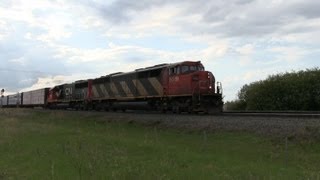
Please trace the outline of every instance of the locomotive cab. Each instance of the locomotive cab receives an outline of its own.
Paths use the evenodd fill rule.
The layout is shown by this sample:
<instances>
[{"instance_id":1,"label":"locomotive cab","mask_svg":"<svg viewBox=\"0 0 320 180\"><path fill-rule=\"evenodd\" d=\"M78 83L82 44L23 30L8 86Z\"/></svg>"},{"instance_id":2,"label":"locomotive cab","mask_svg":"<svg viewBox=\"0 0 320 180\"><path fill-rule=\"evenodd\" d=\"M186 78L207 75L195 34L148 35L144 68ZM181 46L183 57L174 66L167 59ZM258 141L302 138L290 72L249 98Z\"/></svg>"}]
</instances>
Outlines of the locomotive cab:
<instances>
[{"instance_id":1,"label":"locomotive cab","mask_svg":"<svg viewBox=\"0 0 320 180\"><path fill-rule=\"evenodd\" d=\"M168 74L169 74L167 86L169 96L174 97L171 101L172 109L175 112L182 111L211 112L221 112L223 103L222 100L222 88L221 83L217 83L217 88L215 88L215 78L210 71L205 71L204 67L200 61L195 62L193 61L185 61L180 63L172 64L168 67Z\"/></svg>"},{"instance_id":2,"label":"locomotive cab","mask_svg":"<svg viewBox=\"0 0 320 180\"><path fill-rule=\"evenodd\" d=\"M204 67L200 61L195 62L185 61L185 62L174 64L169 68L169 84L168 82L169 89L169 93L170 95L174 95L181 94L179 95L188 94L213 94L218 92L218 89L216 92L215 87L215 79L212 73L208 71L205 71Z\"/></svg>"}]
</instances>

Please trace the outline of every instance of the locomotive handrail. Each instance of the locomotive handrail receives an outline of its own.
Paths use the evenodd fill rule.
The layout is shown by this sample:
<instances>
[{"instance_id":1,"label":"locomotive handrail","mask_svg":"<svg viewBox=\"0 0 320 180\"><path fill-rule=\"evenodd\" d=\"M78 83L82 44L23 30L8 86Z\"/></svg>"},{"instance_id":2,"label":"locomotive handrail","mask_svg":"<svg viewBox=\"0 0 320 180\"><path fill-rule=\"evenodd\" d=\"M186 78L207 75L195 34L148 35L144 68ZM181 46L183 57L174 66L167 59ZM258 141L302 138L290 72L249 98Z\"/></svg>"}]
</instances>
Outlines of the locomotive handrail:
<instances>
[{"instance_id":1,"label":"locomotive handrail","mask_svg":"<svg viewBox=\"0 0 320 180\"><path fill-rule=\"evenodd\" d=\"M221 84L221 82L217 82L217 94L223 94L222 82Z\"/></svg>"}]
</instances>

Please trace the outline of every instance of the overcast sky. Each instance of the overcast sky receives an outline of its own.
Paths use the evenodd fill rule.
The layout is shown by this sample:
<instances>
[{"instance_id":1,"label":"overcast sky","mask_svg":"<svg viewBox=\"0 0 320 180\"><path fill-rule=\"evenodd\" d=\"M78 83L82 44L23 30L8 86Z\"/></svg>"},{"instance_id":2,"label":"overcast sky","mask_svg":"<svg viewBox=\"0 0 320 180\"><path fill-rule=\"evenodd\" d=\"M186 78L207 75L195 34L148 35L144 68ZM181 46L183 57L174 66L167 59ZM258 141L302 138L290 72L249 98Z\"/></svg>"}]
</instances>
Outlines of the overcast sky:
<instances>
[{"instance_id":1,"label":"overcast sky","mask_svg":"<svg viewBox=\"0 0 320 180\"><path fill-rule=\"evenodd\" d=\"M212 71L218 81L222 82L224 90L225 100L235 99L238 91L244 84L264 79L269 75L295 70L302 70L320 66L320 1L310 0L292 0L288 1L280 0L196 0L141 0L137 1L127 0L90 0L6 0L0 2L0 88L5 88L8 93L44 87L49 87L54 85L77 80L97 77L115 72L132 70L161 63L170 63L188 60L202 61L207 70Z\"/></svg>"}]
</instances>

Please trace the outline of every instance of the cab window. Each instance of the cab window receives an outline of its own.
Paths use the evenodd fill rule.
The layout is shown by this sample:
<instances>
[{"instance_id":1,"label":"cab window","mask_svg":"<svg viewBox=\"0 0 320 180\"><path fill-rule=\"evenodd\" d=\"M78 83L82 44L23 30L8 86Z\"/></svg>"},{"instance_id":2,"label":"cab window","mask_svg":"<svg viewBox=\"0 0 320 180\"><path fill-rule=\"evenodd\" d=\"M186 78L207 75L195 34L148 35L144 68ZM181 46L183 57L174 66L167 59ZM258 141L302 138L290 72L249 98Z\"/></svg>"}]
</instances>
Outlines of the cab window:
<instances>
[{"instance_id":1,"label":"cab window","mask_svg":"<svg viewBox=\"0 0 320 180\"><path fill-rule=\"evenodd\" d=\"M197 66L190 66L190 71L197 71L197 69L198 71Z\"/></svg>"},{"instance_id":2,"label":"cab window","mask_svg":"<svg viewBox=\"0 0 320 180\"><path fill-rule=\"evenodd\" d=\"M192 66L184 65L180 65L182 66L171 67L169 70L169 75L174 75L187 73L197 71L204 71L204 67L201 65L192 65L194 66L190 65Z\"/></svg>"},{"instance_id":3,"label":"cab window","mask_svg":"<svg viewBox=\"0 0 320 180\"><path fill-rule=\"evenodd\" d=\"M189 71L189 66L181 66L181 73L185 73Z\"/></svg>"},{"instance_id":4,"label":"cab window","mask_svg":"<svg viewBox=\"0 0 320 180\"><path fill-rule=\"evenodd\" d=\"M169 75L173 75L180 74L180 68L181 67L178 66L170 68L169 73Z\"/></svg>"}]
</instances>

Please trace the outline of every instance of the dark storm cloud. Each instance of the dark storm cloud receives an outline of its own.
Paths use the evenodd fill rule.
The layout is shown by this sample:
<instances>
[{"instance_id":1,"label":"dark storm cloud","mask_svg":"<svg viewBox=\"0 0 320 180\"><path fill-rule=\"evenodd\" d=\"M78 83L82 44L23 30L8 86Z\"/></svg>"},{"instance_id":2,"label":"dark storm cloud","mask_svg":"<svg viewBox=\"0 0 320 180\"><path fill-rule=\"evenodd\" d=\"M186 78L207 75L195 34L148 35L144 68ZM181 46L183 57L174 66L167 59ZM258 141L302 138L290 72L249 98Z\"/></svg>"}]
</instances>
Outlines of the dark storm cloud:
<instances>
[{"instance_id":1,"label":"dark storm cloud","mask_svg":"<svg viewBox=\"0 0 320 180\"><path fill-rule=\"evenodd\" d=\"M105 19L110 22L115 24L122 23L126 23L132 20L139 12L147 10L154 7L155 8L167 5L172 5L179 8L182 13L178 15L179 17L175 18L175 25L187 30L194 34L201 33L214 34L222 36L258 36L276 33L281 34L290 33L290 29L283 32L282 28L287 25L302 19L300 18L307 20L320 17L320 2L312 0L279 1L269 2L258 0L231 0L227 1L219 0L212 1L202 0L195 1L191 0L182 1L176 0L143 0L139 1L123 0L117 0L110 4L102 3L91 4L89 5ZM183 17L187 18L194 14L198 15L203 18L198 22L191 22L180 21ZM292 33L297 30L292 29ZM308 29L303 30L308 31Z\"/></svg>"}]
</instances>

